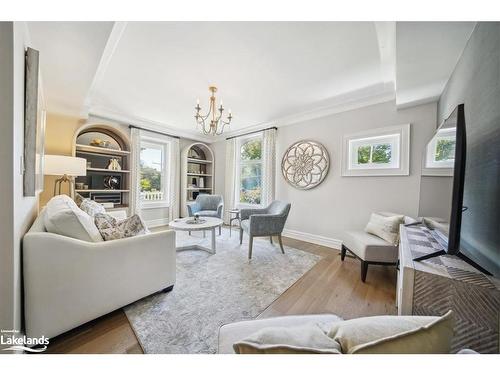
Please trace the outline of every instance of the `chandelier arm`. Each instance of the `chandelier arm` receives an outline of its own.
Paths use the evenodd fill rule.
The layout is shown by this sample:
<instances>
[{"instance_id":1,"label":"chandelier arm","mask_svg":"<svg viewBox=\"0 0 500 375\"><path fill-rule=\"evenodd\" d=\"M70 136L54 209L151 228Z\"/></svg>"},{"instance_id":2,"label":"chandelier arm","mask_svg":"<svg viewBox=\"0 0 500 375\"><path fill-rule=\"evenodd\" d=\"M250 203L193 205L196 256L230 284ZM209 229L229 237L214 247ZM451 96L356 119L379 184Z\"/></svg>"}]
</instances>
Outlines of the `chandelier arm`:
<instances>
[{"instance_id":1,"label":"chandelier arm","mask_svg":"<svg viewBox=\"0 0 500 375\"><path fill-rule=\"evenodd\" d=\"M214 135L222 135L224 131L225 125L226 125L223 121L222 124L220 131L216 131L215 130Z\"/></svg>"},{"instance_id":2,"label":"chandelier arm","mask_svg":"<svg viewBox=\"0 0 500 375\"><path fill-rule=\"evenodd\" d=\"M198 125L200 125L201 129L205 135L209 134L210 130L210 127L208 131L206 130L206 126L205 119L201 118L203 119L201 121L197 121Z\"/></svg>"}]
</instances>

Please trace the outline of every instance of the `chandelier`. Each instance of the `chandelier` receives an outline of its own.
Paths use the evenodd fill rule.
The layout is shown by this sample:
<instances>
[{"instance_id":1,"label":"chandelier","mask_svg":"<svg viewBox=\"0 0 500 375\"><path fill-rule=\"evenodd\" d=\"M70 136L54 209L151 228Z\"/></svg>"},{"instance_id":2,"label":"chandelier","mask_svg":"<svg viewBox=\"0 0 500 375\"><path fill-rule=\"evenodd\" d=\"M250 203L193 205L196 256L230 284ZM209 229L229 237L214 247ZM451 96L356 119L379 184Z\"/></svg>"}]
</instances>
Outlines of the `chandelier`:
<instances>
[{"instance_id":1,"label":"chandelier","mask_svg":"<svg viewBox=\"0 0 500 375\"><path fill-rule=\"evenodd\" d=\"M215 136L216 135L222 135L225 126L230 124L232 117L231 111L230 109L227 117L227 121L223 121L222 117L224 110L222 100L221 100L219 108L216 108L216 99L215 94L218 89L214 86L210 86L208 90L212 93L209 99L209 106L208 113L205 115L200 114L201 109L199 99L197 101L195 118L197 123L201 128L202 132L206 135L210 134Z\"/></svg>"}]
</instances>

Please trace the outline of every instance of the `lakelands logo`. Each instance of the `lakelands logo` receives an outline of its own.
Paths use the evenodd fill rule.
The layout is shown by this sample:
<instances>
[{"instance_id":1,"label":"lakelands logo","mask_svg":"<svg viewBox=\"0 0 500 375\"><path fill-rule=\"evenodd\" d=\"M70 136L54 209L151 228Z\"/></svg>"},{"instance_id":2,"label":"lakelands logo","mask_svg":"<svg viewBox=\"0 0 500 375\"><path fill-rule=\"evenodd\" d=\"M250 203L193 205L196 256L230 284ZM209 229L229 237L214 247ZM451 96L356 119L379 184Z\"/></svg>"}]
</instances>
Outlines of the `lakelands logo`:
<instances>
[{"instance_id":1,"label":"lakelands logo","mask_svg":"<svg viewBox=\"0 0 500 375\"><path fill-rule=\"evenodd\" d=\"M38 353L43 352L47 349L47 345L49 344L49 339L44 336L39 337L35 338L29 337L25 335L19 336L19 330L3 330L3 328L0 332L0 346L8 345L8 347L2 349L2 351L25 351L34 353Z\"/></svg>"}]
</instances>

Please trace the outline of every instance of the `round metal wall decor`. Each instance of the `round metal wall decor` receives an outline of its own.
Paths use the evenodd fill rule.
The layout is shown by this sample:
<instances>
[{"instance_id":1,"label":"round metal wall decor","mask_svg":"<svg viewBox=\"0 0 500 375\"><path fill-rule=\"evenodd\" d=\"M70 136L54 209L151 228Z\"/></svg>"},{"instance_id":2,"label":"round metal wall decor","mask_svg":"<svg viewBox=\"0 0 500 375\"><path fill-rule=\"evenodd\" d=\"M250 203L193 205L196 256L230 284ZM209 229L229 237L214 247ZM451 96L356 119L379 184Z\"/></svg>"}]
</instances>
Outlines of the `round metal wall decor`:
<instances>
[{"instance_id":1,"label":"round metal wall decor","mask_svg":"<svg viewBox=\"0 0 500 375\"><path fill-rule=\"evenodd\" d=\"M283 156L281 167L283 176L287 182L296 188L304 190L312 189L320 184L324 179L328 173L330 161L328 153L325 147L320 143L308 140L302 140L291 145L286 151Z\"/></svg>"}]
</instances>

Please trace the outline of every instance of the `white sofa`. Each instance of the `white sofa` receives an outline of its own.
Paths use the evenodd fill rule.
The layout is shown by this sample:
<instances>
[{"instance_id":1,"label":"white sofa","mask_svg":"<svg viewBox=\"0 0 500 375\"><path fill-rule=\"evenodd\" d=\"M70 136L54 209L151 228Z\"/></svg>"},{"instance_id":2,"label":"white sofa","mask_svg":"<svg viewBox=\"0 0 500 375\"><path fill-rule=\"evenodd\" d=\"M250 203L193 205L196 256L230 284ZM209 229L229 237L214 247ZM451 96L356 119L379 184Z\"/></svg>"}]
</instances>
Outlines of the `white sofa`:
<instances>
[{"instance_id":1,"label":"white sofa","mask_svg":"<svg viewBox=\"0 0 500 375\"><path fill-rule=\"evenodd\" d=\"M51 338L80 325L161 290L171 290L175 282L176 272L175 231L163 231L110 241L90 242L47 232L44 224L45 216L43 210L23 239L23 267L26 334L31 337L45 336Z\"/></svg>"}]
</instances>

